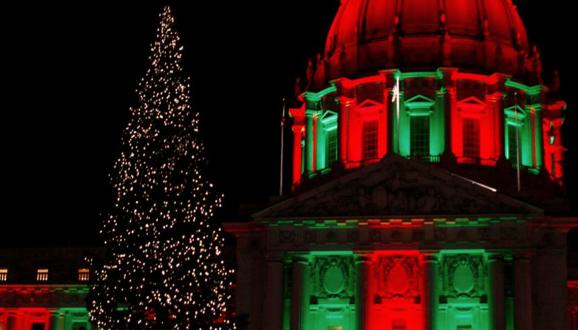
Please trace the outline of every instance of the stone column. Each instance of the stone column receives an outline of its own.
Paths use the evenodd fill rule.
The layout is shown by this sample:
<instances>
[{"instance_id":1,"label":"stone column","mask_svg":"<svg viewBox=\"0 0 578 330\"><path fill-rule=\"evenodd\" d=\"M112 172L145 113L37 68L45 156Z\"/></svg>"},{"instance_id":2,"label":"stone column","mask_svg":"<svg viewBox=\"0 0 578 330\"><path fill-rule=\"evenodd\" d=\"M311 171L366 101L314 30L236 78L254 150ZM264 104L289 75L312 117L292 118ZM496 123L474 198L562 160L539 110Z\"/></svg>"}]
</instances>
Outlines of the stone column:
<instances>
[{"instance_id":1,"label":"stone column","mask_svg":"<svg viewBox=\"0 0 578 330\"><path fill-rule=\"evenodd\" d=\"M309 304L305 301L307 298L307 293L305 289L305 278L308 266L308 260L304 257L296 257L293 262L292 272L293 276L293 283L291 301L291 323L290 330L300 330L304 329L305 307Z\"/></svg>"},{"instance_id":2,"label":"stone column","mask_svg":"<svg viewBox=\"0 0 578 330\"><path fill-rule=\"evenodd\" d=\"M17 310L10 314L9 313L9 317L12 316L12 320L11 325L12 323L12 328L9 327L10 330L14 329L15 330L25 329L27 325L26 322L26 317L25 313L20 310Z\"/></svg>"},{"instance_id":3,"label":"stone column","mask_svg":"<svg viewBox=\"0 0 578 330\"><path fill-rule=\"evenodd\" d=\"M449 157L453 161L455 161L454 155L453 144L453 138L454 138L452 129L454 129L454 121L459 120L458 118L454 118L454 116L457 116L457 109L454 108L457 107L457 90L454 84L448 87L446 96L445 109L445 114L446 126L444 134L445 140L445 148L444 153L447 159Z\"/></svg>"},{"instance_id":4,"label":"stone column","mask_svg":"<svg viewBox=\"0 0 578 330\"><path fill-rule=\"evenodd\" d=\"M424 321L424 329L429 330L436 329L436 317L438 309L438 295L437 284L440 280L438 276L438 260L436 254L426 254L422 256L423 278L423 306L425 314Z\"/></svg>"},{"instance_id":5,"label":"stone column","mask_svg":"<svg viewBox=\"0 0 578 330\"><path fill-rule=\"evenodd\" d=\"M518 330L533 330L532 314L532 297L530 265L530 255L516 255L514 262L514 285L515 299L514 303L515 309L515 328Z\"/></svg>"},{"instance_id":6,"label":"stone column","mask_svg":"<svg viewBox=\"0 0 578 330\"><path fill-rule=\"evenodd\" d=\"M255 293L251 291L252 287L251 284L255 265L252 261L253 257L252 250L254 249L251 244L251 237L247 234L236 234L237 240L237 245L236 254L238 267L238 271L236 273L236 278L235 295L236 293L235 304L236 312L240 315L249 315L251 312L251 303L252 301L251 296Z\"/></svg>"},{"instance_id":7,"label":"stone column","mask_svg":"<svg viewBox=\"0 0 578 330\"><path fill-rule=\"evenodd\" d=\"M305 146L306 150L305 155L305 166L304 173L312 173L314 170L314 150L313 146L314 142L313 129L313 119L312 114L306 112L306 139Z\"/></svg>"},{"instance_id":8,"label":"stone column","mask_svg":"<svg viewBox=\"0 0 578 330\"><path fill-rule=\"evenodd\" d=\"M494 136L498 137L498 140L493 141L494 145L493 147L494 153L498 155L498 160L506 160L505 149L505 114L504 114L502 101L503 93L502 91L485 96L492 110L491 113L493 117L494 125L493 125L496 131Z\"/></svg>"},{"instance_id":9,"label":"stone column","mask_svg":"<svg viewBox=\"0 0 578 330\"><path fill-rule=\"evenodd\" d=\"M16 329L18 329L17 318L16 312L13 310L8 310L7 314L6 321L7 330Z\"/></svg>"},{"instance_id":10,"label":"stone column","mask_svg":"<svg viewBox=\"0 0 578 330\"><path fill-rule=\"evenodd\" d=\"M298 185L301 180L301 175L302 171L301 166L303 161L306 161L302 159L303 154L306 154L301 149L305 147L301 145L302 137L305 129L303 125L299 125L295 124L292 126L293 138L293 159L292 178L292 182L293 186Z\"/></svg>"},{"instance_id":11,"label":"stone column","mask_svg":"<svg viewBox=\"0 0 578 330\"><path fill-rule=\"evenodd\" d=\"M268 258L266 263L267 267L266 272L266 285L267 291L264 297L263 317L262 319L263 323L262 330L281 330L282 320L282 313L283 299L282 295L283 291L283 264L281 258Z\"/></svg>"},{"instance_id":12,"label":"stone column","mask_svg":"<svg viewBox=\"0 0 578 330\"><path fill-rule=\"evenodd\" d=\"M50 322L49 329L54 330L62 330L64 326L64 315L56 310L57 309L51 309L50 312Z\"/></svg>"},{"instance_id":13,"label":"stone column","mask_svg":"<svg viewBox=\"0 0 578 330\"><path fill-rule=\"evenodd\" d=\"M490 285L491 283L491 297L490 301L491 311L491 318L494 330L505 330L505 317L504 310L505 312L504 293L504 283L503 260L501 255L491 255L488 262Z\"/></svg>"},{"instance_id":14,"label":"stone column","mask_svg":"<svg viewBox=\"0 0 578 330\"><path fill-rule=\"evenodd\" d=\"M360 255L356 261L357 267L357 298L358 330L364 330L369 329L368 321L370 318L370 312L371 304L370 306L371 292L371 282L370 277L372 265L371 259L367 256Z\"/></svg>"},{"instance_id":15,"label":"stone column","mask_svg":"<svg viewBox=\"0 0 578 330\"><path fill-rule=\"evenodd\" d=\"M533 284L534 286L533 299L534 306L533 313L534 329L564 329L568 327L567 314L567 280L566 257L565 249L557 249L541 248L532 259L533 263L532 267L535 275Z\"/></svg>"}]
</instances>

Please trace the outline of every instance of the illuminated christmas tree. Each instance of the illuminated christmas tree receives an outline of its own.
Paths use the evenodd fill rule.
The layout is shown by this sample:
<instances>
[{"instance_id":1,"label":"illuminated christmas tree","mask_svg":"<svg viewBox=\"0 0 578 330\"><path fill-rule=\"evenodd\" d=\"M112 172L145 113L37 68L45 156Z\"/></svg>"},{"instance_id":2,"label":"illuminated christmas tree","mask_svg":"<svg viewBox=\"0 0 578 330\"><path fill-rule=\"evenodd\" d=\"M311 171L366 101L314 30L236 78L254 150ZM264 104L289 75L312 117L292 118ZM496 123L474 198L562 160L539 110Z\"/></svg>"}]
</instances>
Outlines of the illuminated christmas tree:
<instances>
[{"instance_id":1,"label":"illuminated christmas tree","mask_svg":"<svg viewBox=\"0 0 578 330\"><path fill-rule=\"evenodd\" d=\"M101 231L108 251L107 259L96 271L96 282L88 299L91 319L98 328L109 329L233 329L234 325L225 318L232 272L225 265L222 257L223 237L220 227L210 221L215 208L221 205L221 196L213 191L213 187L202 174L206 163L199 131L199 115L191 110L189 99L189 78L183 75L182 60L182 47L174 27L174 19L168 6L160 14L160 23L155 40L152 44L148 70L138 86L138 106L131 108L129 122L123 134L121 154L114 167L112 182L115 195L113 210L105 220Z\"/></svg>"}]
</instances>

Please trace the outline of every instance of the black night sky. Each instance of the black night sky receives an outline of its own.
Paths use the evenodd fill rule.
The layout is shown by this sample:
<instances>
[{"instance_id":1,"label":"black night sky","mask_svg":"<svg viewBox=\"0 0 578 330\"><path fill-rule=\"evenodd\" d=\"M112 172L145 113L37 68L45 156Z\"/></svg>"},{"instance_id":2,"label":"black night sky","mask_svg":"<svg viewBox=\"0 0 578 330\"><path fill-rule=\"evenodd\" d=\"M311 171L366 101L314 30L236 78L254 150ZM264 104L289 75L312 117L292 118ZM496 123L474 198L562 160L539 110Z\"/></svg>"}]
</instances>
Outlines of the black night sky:
<instances>
[{"instance_id":1,"label":"black night sky","mask_svg":"<svg viewBox=\"0 0 578 330\"><path fill-rule=\"evenodd\" d=\"M201 113L202 127L209 158L212 180L226 196L226 207L218 216L223 221L238 220L239 204L261 203L276 192L278 181L279 120L282 96L292 96L294 79L306 65L307 58L322 50L326 34L340 0L244 1L134 1L86 0L66 3L50 1L21 1L17 7L4 11L9 18L3 41L2 94L2 167L1 188L2 218L0 246L87 245L96 243L97 225L111 203L108 176L119 151L120 135L126 121L129 106L135 104L135 86L145 70L148 49L158 23L158 13L164 4L171 3L185 50L185 68L192 78L193 108ZM566 169L569 193L577 210L578 118L576 100L577 79L575 43L576 21L573 2L560 0L544 1L517 0L517 4L533 41L542 50L547 80L553 67L560 69L564 99L569 103L564 139L569 149Z\"/></svg>"}]
</instances>

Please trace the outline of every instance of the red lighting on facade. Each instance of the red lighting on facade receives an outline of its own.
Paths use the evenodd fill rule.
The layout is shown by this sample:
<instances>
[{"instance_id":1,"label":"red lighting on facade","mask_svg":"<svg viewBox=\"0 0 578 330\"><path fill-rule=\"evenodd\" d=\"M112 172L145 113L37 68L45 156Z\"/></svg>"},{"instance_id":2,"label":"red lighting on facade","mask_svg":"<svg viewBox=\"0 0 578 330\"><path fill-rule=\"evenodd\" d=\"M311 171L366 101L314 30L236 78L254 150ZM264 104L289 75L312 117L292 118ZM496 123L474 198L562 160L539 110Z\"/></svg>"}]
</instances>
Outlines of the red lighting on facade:
<instances>
[{"instance_id":1,"label":"red lighting on facade","mask_svg":"<svg viewBox=\"0 0 578 330\"><path fill-rule=\"evenodd\" d=\"M397 250L386 252L374 252L366 256L372 265L366 277L367 303L365 322L365 329L403 329L414 330L423 329L425 324L424 274L422 264L422 255L416 251L405 251Z\"/></svg>"}]
</instances>

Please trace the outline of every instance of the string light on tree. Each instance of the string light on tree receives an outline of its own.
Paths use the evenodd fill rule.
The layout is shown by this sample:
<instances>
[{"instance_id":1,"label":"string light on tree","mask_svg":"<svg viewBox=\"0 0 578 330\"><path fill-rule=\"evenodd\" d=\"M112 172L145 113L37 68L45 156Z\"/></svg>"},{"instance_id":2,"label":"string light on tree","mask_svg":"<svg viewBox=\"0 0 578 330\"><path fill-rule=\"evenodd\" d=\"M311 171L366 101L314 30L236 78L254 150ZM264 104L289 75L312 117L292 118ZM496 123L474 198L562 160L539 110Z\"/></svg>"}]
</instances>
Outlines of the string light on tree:
<instances>
[{"instance_id":1,"label":"string light on tree","mask_svg":"<svg viewBox=\"0 0 578 330\"><path fill-rule=\"evenodd\" d=\"M89 298L90 317L99 329L211 329L218 330L235 329L235 325L226 318L232 272L225 264L222 257L223 237L220 227L210 221L216 208L221 206L221 196L215 193L212 185L204 176L205 158L199 132L199 115L191 110L189 95L189 78L183 75L182 60L182 47L174 27L174 19L168 6L160 14L160 23L155 40L152 44L148 70L138 86L138 106L131 108L129 121L122 138L121 155L115 164L112 182L115 195L113 210L105 220L101 230L108 253L107 260L96 271L96 280Z\"/></svg>"}]
</instances>

